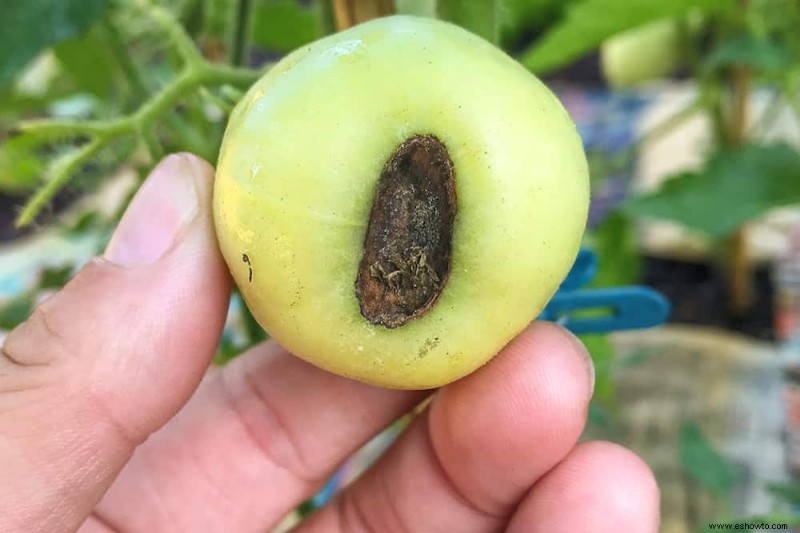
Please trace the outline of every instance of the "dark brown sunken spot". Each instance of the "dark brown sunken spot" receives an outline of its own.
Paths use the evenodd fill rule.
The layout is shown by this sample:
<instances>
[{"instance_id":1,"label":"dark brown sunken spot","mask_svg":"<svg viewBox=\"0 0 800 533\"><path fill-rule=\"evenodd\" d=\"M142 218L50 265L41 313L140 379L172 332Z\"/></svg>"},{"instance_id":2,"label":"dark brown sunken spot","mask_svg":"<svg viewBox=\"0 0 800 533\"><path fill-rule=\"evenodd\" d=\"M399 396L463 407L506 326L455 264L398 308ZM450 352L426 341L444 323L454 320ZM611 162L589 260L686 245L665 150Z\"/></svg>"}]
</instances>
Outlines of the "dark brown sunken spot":
<instances>
[{"instance_id":1,"label":"dark brown sunken spot","mask_svg":"<svg viewBox=\"0 0 800 533\"><path fill-rule=\"evenodd\" d=\"M449 276L451 265L453 223L457 208L453 165L445 147L436 137L429 135L417 135L403 142L385 165L380 177L372 207L362 256L356 281L356 293L363 316L371 323L391 328L399 327L412 319L423 315L431 308L443 289Z\"/></svg>"}]
</instances>

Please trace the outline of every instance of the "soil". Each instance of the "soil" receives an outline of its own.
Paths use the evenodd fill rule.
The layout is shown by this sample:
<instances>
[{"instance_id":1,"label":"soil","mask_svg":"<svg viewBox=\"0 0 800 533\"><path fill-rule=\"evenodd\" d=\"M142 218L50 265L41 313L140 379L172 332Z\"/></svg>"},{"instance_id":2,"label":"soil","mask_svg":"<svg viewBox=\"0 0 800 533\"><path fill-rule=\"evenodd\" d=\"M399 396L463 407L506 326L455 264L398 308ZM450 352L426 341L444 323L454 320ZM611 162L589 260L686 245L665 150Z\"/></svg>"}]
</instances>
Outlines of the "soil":
<instances>
[{"instance_id":1,"label":"soil","mask_svg":"<svg viewBox=\"0 0 800 533\"><path fill-rule=\"evenodd\" d=\"M649 257L645 257L642 264L643 270L642 283L662 292L672 304L672 314L668 322L712 326L742 333L758 339L774 340L773 319L773 287L769 269L764 267L756 269L754 276L754 288L755 302L749 311L740 315L730 312L726 304L728 300L727 289L719 270L714 266L703 263L694 263Z\"/></svg>"},{"instance_id":2,"label":"soil","mask_svg":"<svg viewBox=\"0 0 800 533\"><path fill-rule=\"evenodd\" d=\"M19 230L14 227L14 221L18 212L19 206L22 202L22 199L0 194L0 244L22 236L24 232Z\"/></svg>"}]
</instances>

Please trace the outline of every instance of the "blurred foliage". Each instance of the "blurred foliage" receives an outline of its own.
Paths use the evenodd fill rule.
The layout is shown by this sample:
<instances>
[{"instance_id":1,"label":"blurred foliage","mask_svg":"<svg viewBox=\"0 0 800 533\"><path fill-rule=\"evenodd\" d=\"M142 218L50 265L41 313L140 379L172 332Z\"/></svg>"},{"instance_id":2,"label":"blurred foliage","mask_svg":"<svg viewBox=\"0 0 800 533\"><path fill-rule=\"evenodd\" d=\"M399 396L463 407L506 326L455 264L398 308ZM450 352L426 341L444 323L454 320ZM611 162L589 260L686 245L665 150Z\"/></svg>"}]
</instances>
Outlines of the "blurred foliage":
<instances>
[{"instance_id":1,"label":"blurred foliage","mask_svg":"<svg viewBox=\"0 0 800 533\"><path fill-rule=\"evenodd\" d=\"M44 268L39 275L38 282L30 289L20 294L0 307L0 330L10 330L23 321L30 315L39 296L43 291L58 290L67 283L74 271L72 264L59 267Z\"/></svg>"},{"instance_id":2,"label":"blurred foliage","mask_svg":"<svg viewBox=\"0 0 800 533\"><path fill-rule=\"evenodd\" d=\"M82 33L101 17L107 7L108 0L9 0L4 3L0 12L0 27L4 29L0 34L0 86L10 82L29 61L46 48L77 36Z\"/></svg>"},{"instance_id":3,"label":"blurred foliage","mask_svg":"<svg viewBox=\"0 0 800 533\"><path fill-rule=\"evenodd\" d=\"M598 226L587 233L586 243L597 253L599 262L597 272L592 282L592 287L609 287L629 285L637 283L640 278L640 263L639 250L637 245L635 225L631 217L620 211L613 211Z\"/></svg>"},{"instance_id":4,"label":"blurred foliage","mask_svg":"<svg viewBox=\"0 0 800 533\"><path fill-rule=\"evenodd\" d=\"M608 407L612 403L614 392L613 371L615 356L615 351L607 335L581 335L580 339L586 347L591 356L595 371L594 403L597 408Z\"/></svg>"},{"instance_id":5,"label":"blurred foliage","mask_svg":"<svg viewBox=\"0 0 800 533\"><path fill-rule=\"evenodd\" d=\"M722 41L709 55L706 61L709 68L728 68L739 65L749 67L767 74L778 73L792 65L792 58L787 48L767 37L757 37L753 35L740 35Z\"/></svg>"},{"instance_id":6,"label":"blurred foliage","mask_svg":"<svg viewBox=\"0 0 800 533\"><path fill-rule=\"evenodd\" d=\"M495 44L499 42L502 12L501 0L486 0L482 1L466 0L438 0L438 14L440 18L450 21L478 35Z\"/></svg>"},{"instance_id":7,"label":"blurred foliage","mask_svg":"<svg viewBox=\"0 0 800 533\"><path fill-rule=\"evenodd\" d=\"M571 5L563 19L550 28L541 40L522 56L521 62L534 72L541 73L563 66L600 46L605 40L625 32L662 19L682 17L694 10L705 12L715 12L722 9L730 8L731 3L725 0L661 0L657 2L646 0L582 0Z\"/></svg>"},{"instance_id":8,"label":"blurred foliage","mask_svg":"<svg viewBox=\"0 0 800 533\"><path fill-rule=\"evenodd\" d=\"M718 497L725 498L729 497L737 481L737 473L733 464L728 461L706 437L698 425L688 421L680 429L678 446L680 462L685 471L701 486Z\"/></svg>"},{"instance_id":9,"label":"blurred foliage","mask_svg":"<svg viewBox=\"0 0 800 533\"><path fill-rule=\"evenodd\" d=\"M289 52L313 41L323 36L323 13L320 3L313 3L311 7L303 6L292 0L257 0L254 6L252 28L252 40L253 44L275 52Z\"/></svg>"},{"instance_id":10,"label":"blurred foliage","mask_svg":"<svg viewBox=\"0 0 800 533\"><path fill-rule=\"evenodd\" d=\"M786 144L763 145L749 144L739 149L721 149L712 154L704 168L697 172L687 172L668 179L657 192L635 198L626 206L630 214L654 216L677 221L688 227L718 238L728 235L742 224L762 214L768 209L800 202L800 153Z\"/></svg>"},{"instance_id":11,"label":"blurred foliage","mask_svg":"<svg viewBox=\"0 0 800 533\"><path fill-rule=\"evenodd\" d=\"M45 168L45 163L41 155L36 152L38 146L32 139L25 137L15 137L5 141L0 147L0 189L14 193L29 190L38 182Z\"/></svg>"},{"instance_id":12,"label":"blurred foliage","mask_svg":"<svg viewBox=\"0 0 800 533\"><path fill-rule=\"evenodd\" d=\"M772 483L767 486L767 490L773 495L781 500L794 506L800 506L800 481L791 481L789 482Z\"/></svg>"}]
</instances>

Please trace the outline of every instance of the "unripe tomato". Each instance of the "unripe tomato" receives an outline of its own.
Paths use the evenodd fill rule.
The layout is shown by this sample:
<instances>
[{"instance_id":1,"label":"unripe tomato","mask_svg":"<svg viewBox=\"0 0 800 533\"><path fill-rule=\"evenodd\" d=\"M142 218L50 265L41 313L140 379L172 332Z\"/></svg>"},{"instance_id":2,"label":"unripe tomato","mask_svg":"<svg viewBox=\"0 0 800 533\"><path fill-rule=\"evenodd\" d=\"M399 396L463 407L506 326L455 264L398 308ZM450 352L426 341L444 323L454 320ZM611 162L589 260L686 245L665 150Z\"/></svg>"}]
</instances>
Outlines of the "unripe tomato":
<instances>
[{"instance_id":1,"label":"unripe tomato","mask_svg":"<svg viewBox=\"0 0 800 533\"><path fill-rule=\"evenodd\" d=\"M643 26L608 39L601 47L601 67L605 78L610 86L616 88L625 88L667 76L673 72L681 62L682 53L678 23L675 19L664 19Z\"/></svg>"},{"instance_id":2,"label":"unripe tomato","mask_svg":"<svg viewBox=\"0 0 800 533\"><path fill-rule=\"evenodd\" d=\"M377 385L399 388L433 388L463 377L490 359L540 312L573 264L585 226L589 197L587 164L580 139L570 118L552 93L533 75L492 45L456 26L431 19L397 16L365 23L293 52L269 71L240 101L228 125L218 164L214 198L214 214L220 248L249 308L265 330L288 350L323 369Z\"/></svg>"}]
</instances>

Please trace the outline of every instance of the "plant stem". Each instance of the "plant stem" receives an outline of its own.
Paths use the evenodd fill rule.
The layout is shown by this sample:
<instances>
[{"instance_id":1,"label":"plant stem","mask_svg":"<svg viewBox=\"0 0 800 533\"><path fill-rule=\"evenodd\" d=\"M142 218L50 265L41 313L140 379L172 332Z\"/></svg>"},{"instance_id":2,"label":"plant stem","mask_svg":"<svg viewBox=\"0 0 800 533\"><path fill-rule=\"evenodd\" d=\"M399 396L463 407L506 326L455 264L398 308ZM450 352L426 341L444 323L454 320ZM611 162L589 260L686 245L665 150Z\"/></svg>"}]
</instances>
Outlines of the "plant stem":
<instances>
[{"instance_id":1,"label":"plant stem","mask_svg":"<svg viewBox=\"0 0 800 533\"><path fill-rule=\"evenodd\" d=\"M191 68L187 68L178 75L172 82L167 85L158 93L135 112L128 120L141 127L153 121L168 108L178 101L181 97L202 83L203 71Z\"/></svg>"},{"instance_id":2,"label":"plant stem","mask_svg":"<svg viewBox=\"0 0 800 533\"><path fill-rule=\"evenodd\" d=\"M223 98L206 88L201 88L200 95L206 102L216 107L226 115L230 115L234 108L234 104L231 102Z\"/></svg>"},{"instance_id":3,"label":"plant stem","mask_svg":"<svg viewBox=\"0 0 800 533\"><path fill-rule=\"evenodd\" d=\"M238 0L237 11L235 25L235 31L231 56L231 61L233 65L239 66L247 63L249 59L248 54L248 46L250 27L250 17L252 10L252 4L251 0Z\"/></svg>"},{"instance_id":4,"label":"plant stem","mask_svg":"<svg viewBox=\"0 0 800 533\"><path fill-rule=\"evenodd\" d=\"M728 132L728 144L730 147L737 148L741 147L744 142L748 118L750 90L750 73L748 68L743 66L735 66L732 71L732 93L733 105L730 118Z\"/></svg>"},{"instance_id":5,"label":"plant stem","mask_svg":"<svg viewBox=\"0 0 800 533\"><path fill-rule=\"evenodd\" d=\"M119 31L109 16L105 18L104 25L103 24L111 51L119 65L124 75L131 87L134 99L137 104L146 98L148 94L147 86L141 72L135 64L127 50Z\"/></svg>"},{"instance_id":6,"label":"plant stem","mask_svg":"<svg viewBox=\"0 0 800 533\"><path fill-rule=\"evenodd\" d=\"M204 59L195 45L194 41L175 17L165 8L145 0L141 0L137 3L141 9L162 28L172 42L178 55L187 65L204 63Z\"/></svg>"},{"instance_id":7,"label":"plant stem","mask_svg":"<svg viewBox=\"0 0 800 533\"><path fill-rule=\"evenodd\" d=\"M127 136L136 136L146 143L151 156L155 159L159 157L163 149L155 135L155 128L160 118L169 116L169 111L182 99L207 86L232 86L242 89L247 88L261 76L264 71L210 63L203 58L190 36L179 22L168 10L147 0L137 0L137 6L158 24L169 37L178 55L184 63L181 72L135 111L127 115L106 121L72 121L50 120L30 121L19 125L20 132L42 141L64 138L88 137L88 142L54 161L50 168L51 179L29 199L17 220L18 227L30 224L41 210L86 162L114 140ZM111 23L107 26L123 69L137 92L142 90L146 97L147 89L134 65L127 56L124 44ZM201 134L200 139L205 141L207 136Z\"/></svg>"},{"instance_id":8,"label":"plant stem","mask_svg":"<svg viewBox=\"0 0 800 533\"><path fill-rule=\"evenodd\" d=\"M392 0L332 0L333 9L336 25L336 29L340 31L365 21L375 18L388 15L394 12L394 4Z\"/></svg>"},{"instance_id":9,"label":"plant stem","mask_svg":"<svg viewBox=\"0 0 800 533\"><path fill-rule=\"evenodd\" d=\"M17 127L20 134L27 134L39 139L46 140L50 140L62 138L73 138L81 135L92 136L103 136L107 134L112 123L103 121L87 121L36 119L20 122Z\"/></svg>"},{"instance_id":10,"label":"plant stem","mask_svg":"<svg viewBox=\"0 0 800 533\"><path fill-rule=\"evenodd\" d=\"M52 174L50 180L34 194L22 210L16 222L16 227L22 227L30 224L39 213L68 182L73 176L86 162L100 151L106 143L99 139L95 139L76 150L65 155L58 159L52 167Z\"/></svg>"},{"instance_id":11,"label":"plant stem","mask_svg":"<svg viewBox=\"0 0 800 533\"><path fill-rule=\"evenodd\" d=\"M144 142L150 155L151 161L156 162L163 157L163 151L157 135L153 128L148 128L140 131L140 136Z\"/></svg>"},{"instance_id":12,"label":"plant stem","mask_svg":"<svg viewBox=\"0 0 800 533\"><path fill-rule=\"evenodd\" d=\"M668 133L701 110L702 106L697 99L684 108L668 117L648 130L635 144L637 148L643 145L657 140Z\"/></svg>"},{"instance_id":13,"label":"plant stem","mask_svg":"<svg viewBox=\"0 0 800 533\"><path fill-rule=\"evenodd\" d=\"M159 118L165 115L180 99L205 85L217 86L222 85L249 86L262 74L258 71L221 65L212 65L201 59L201 63L191 63L175 78L132 114L109 121L94 121L86 122L43 120L26 122L20 125L21 132L45 139L64 137L74 138L81 135L89 136L91 141L79 149L56 161L52 168L52 178L27 202L15 223L20 227L30 224L41 210L69 180L81 166L103 148L117 138L128 135L140 135L144 132L150 132ZM143 137L151 153L155 157L159 151L154 149L152 138Z\"/></svg>"},{"instance_id":14,"label":"plant stem","mask_svg":"<svg viewBox=\"0 0 800 533\"><path fill-rule=\"evenodd\" d=\"M746 225L741 225L729 240L729 254L728 263L730 279L730 291L729 304L731 311L740 315L752 306L754 299L752 283L752 267L749 257ZM732 149L739 149L744 144L747 123L750 92L750 74L747 68L743 66L735 66L732 72L732 106L728 129L727 146Z\"/></svg>"}]
</instances>

